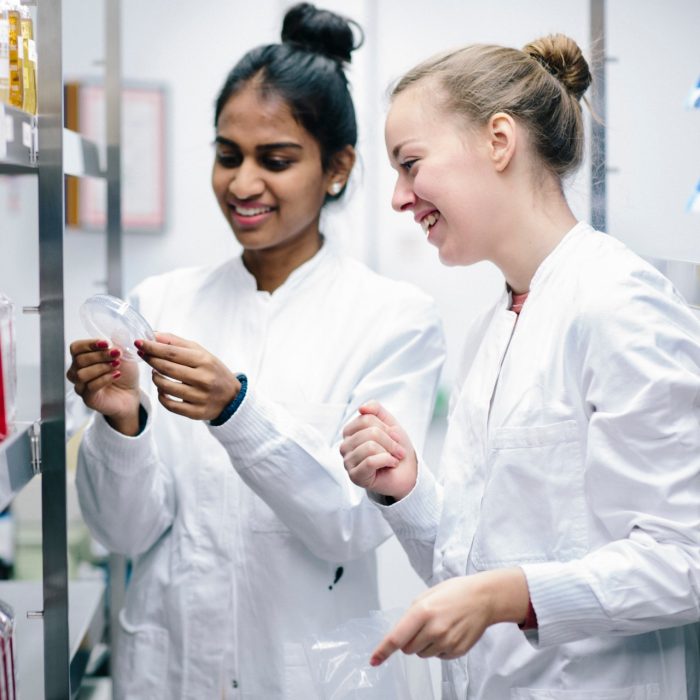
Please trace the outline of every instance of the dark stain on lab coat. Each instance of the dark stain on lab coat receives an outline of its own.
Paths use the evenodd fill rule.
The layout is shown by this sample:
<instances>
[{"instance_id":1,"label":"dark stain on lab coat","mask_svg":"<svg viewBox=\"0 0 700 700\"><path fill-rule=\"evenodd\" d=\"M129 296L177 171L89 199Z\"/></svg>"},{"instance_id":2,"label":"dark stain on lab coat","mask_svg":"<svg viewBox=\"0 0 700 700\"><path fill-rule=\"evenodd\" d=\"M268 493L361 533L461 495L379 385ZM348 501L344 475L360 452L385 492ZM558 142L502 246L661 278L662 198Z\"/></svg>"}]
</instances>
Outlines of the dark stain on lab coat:
<instances>
[{"instance_id":1,"label":"dark stain on lab coat","mask_svg":"<svg viewBox=\"0 0 700 700\"><path fill-rule=\"evenodd\" d=\"M342 566L341 566L336 569L335 576L333 583L333 584L328 586L328 590L332 590L334 585L338 583L343 574L344 570Z\"/></svg>"}]
</instances>

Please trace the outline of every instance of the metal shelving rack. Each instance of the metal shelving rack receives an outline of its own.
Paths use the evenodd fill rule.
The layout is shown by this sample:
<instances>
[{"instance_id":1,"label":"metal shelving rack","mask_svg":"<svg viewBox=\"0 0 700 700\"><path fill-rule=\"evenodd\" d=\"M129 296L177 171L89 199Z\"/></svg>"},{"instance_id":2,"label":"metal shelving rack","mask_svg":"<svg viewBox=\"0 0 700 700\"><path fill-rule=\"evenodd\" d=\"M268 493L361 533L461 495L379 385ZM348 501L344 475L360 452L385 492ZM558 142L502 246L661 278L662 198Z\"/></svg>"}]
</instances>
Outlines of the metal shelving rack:
<instances>
[{"instance_id":1,"label":"metal shelving rack","mask_svg":"<svg viewBox=\"0 0 700 700\"><path fill-rule=\"evenodd\" d=\"M106 27L107 171L100 170L97 146L63 127L62 0L24 0L24 4L36 5L36 37L40 62L37 74L38 118L0 104L0 175L35 175L38 179L39 278L39 305L24 310L39 312L40 346L41 416L32 422L15 424L13 434L0 444L0 499L4 507L29 481L41 474L43 580L35 582L8 582L0 584L0 597L14 606L17 622L17 651L20 693L27 698L44 698L48 700L66 700L78 694L87 648L99 641L104 627L104 584L91 581L68 582L64 361L65 342L64 323L64 175L103 177L108 183L107 220L109 293L120 294L121 262L120 109L119 0L107 0Z\"/></svg>"}]
</instances>

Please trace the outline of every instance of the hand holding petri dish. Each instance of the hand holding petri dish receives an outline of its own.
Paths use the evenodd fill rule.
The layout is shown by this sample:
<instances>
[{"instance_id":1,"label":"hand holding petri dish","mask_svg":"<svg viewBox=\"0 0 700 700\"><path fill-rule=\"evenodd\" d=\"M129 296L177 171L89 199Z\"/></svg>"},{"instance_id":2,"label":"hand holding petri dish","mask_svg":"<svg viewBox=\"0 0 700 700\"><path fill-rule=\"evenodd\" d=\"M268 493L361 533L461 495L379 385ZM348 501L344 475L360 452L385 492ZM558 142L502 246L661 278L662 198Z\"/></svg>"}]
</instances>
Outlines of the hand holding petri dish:
<instances>
[{"instance_id":1,"label":"hand holding petri dish","mask_svg":"<svg viewBox=\"0 0 700 700\"><path fill-rule=\"evenodd\" d=\"M149 324L138 311L127 302L115 296L103 294L98 294L90 297L82 305L79 311L82 323L87 331L93 336L107 341L122 351L124 358L134 360L138 358L137 351L133 343L138 339L155 340L155 335Z\"/></svg>"}]
</instances>

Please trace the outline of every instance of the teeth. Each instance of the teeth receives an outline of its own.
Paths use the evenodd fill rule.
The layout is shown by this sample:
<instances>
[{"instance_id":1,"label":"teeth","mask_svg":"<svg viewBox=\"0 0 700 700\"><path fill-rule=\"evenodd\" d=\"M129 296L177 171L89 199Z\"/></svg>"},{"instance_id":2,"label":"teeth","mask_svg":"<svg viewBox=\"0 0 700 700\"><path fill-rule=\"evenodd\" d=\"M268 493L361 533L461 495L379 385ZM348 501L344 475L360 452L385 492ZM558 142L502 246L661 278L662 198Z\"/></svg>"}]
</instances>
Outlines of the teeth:
<instances>
[{"instance_id":1,"label":"teeth","mask_svg":"<svg viewBox=\"0 0 700 700\"><path fill-rule=\"evenodd\" d=\"M432 212L423 218L420 223L423 229L424 233L428 233L430 227L432 227L439 219L441 215L437 212Z\"/></svg>"},{"instance_id":2,"label":"teeth","mask_svg":"<svg viewBox=\"0 0 700 700\"><path fill-rule=\"evenodd\" d=\"M272 211L272 207L249 208L251 209L236 206L234 205L233 207L238 214L244 216L253 216L265 213Z\"/></svg>"}]
</instances>

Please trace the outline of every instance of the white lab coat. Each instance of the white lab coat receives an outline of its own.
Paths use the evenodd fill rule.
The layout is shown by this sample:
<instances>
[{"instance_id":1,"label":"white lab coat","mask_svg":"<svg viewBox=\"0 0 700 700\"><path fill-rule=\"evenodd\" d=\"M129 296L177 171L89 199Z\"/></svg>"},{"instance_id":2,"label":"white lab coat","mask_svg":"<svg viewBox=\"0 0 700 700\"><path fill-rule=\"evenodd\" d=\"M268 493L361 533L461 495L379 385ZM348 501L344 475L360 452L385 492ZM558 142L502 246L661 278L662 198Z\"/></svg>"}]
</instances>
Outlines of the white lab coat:
<instances>
[{"instance_id":1,"label":"white lab coat","mask_svg":"<svg viewBox=\"0 0 700 700\"><path fill-rule=\"evenodd\" d=\"M398 504L381 507L419 572L432 584L453 576L504 567L523 567L540 628L526 637L514 624L493 625L464 658L443 664L443 698L497 700L698 700L700 592L700 322L663 276L614 239L579 222L538 268L519 319L509 308L509 294L505 292L492 312L475 326L465 353L464 385L454 399L443 457L440 486L421 464L416 488Z\"/></svg>"},{"instance_id":2,"label":"white lab coat","mask_svg":"<svg viewBox=\"0 0 700 700\"><path fill-rule=\"evenodd\" d=\"M181 270L144 281L131 298L154 328L197 341L230 367L248 374L248 395L230 421L216 428L166 412L158 403L144 363L144 400L150 417L143 434L132 439L115 432L99 414L87 429L80 450L77 484L82 512L95 537L110 550L133 558L133 571L121 620L115 683L117 699L221 700L223 687L227 698L308 700L314 696L300 640L309 633L323 631L378 607L375 549L392 532L362 491L349 482L338 450L342 429L361 403L373 398L383 401L421 437L427 430L444 353L443 335L433 302L415 287L378 276L359 263L337 255L327 242L315 257L296 270L274 294L260 291L238 257L215 268Z\"/></svg>"}]
</instances>

